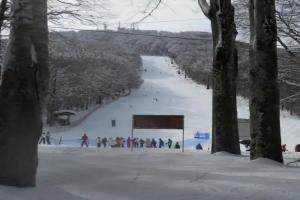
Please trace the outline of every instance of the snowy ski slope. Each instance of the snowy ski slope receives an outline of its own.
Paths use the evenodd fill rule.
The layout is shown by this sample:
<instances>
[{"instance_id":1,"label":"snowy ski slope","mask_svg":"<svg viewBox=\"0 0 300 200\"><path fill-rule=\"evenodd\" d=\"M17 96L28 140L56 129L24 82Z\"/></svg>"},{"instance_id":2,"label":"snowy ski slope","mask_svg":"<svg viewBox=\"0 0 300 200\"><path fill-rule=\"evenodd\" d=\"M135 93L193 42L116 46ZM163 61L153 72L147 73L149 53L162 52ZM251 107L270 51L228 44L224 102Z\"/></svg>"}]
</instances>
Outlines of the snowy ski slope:
<instances>
[{"instance_id":1,"label":"snowy ski slope","mask_svg":"<svg viewBox=\"0 0 300 200\"><path fill-rule=\"evenodd\" d=\"M211 118L212 90L206 90L205 86L199 85L190 79L185 79L183 73L179 74L177 65L172 65L170 59L166 57L143 56L143 69L142 75L144 82L138 90L133 91L130 96L121 98L113 103L104 106L95 112L81 124L67 131L53 135L56 139L62 136L64 140L77 141L85 131L90 138L103 137L113 137L120 136L125 137L131 136L132 114L176 114L185 115L185 122L187 147L193 148L197 142L193 138L195 132L211 132ZM295 145L300 143L300 118L290 116L286 111L281 114L282 140L282 144L287 144L287 148L292 152ZM169 137L176 141L181 141L181 131L165 130L135 130L135 137L151 137L167 139ZM238 114L239 118L249 118L248 100L242 98L238 98ZM111 120L116 120L116 127L111 127ZM210 141L204 145L207 149L210 145Z\"/></svg>"},{"instance_id":2,"label":"snowy ski slope","mask_svg":"<svg viewBox=\"0 0 300 200\"><path fill-rule=\"evenodd\" d=\"M290 167L265 159L250 160L248 156L231 155L223 152L211 155L206 151L187 151L182 154L180 150L156 149L145 149L132 152L128 149L110 148L105 149L69 147L51 145L51 146L39 146L39 164L36 188L17 188L0 186L0 200L138 200L151 200L155 199L172 200L219 200L241 200L245 199L262 200L270 199L275 200L292 200L299 199L299 189L300 171L298 166ZM131 96L123 98L98 110L80 125L67 132L60 133L54 137L79 138L83 132L88 132L90 137L129 134L132 114L186 114L187 134L192 138L194 130L209 131L211 124L211 92L178 75L176 69L171 67L169 59L160 57L143 57L144 65L147 70L144 74L145 82L139 90L133 92ZM287 113L282 114L283 139L289 146L299 141L299 119L290 117ZM146 132L138 131L139 136L161 134L165 137L180 137L178 132ZM245 100L239 99L239 116L247 117L247 104ZM110 119L117 119L117 128L110 128ZM159 98L158 103L152 98Z\"/></svg>"}]
</instances>

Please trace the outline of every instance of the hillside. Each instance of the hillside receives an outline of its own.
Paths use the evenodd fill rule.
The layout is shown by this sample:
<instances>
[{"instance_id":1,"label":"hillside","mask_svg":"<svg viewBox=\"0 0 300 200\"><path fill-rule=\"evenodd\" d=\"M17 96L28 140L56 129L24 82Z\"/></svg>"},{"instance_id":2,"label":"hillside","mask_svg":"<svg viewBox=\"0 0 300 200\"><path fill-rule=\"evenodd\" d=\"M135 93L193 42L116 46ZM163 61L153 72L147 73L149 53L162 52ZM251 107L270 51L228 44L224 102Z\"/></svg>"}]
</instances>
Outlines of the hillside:
<instances>
[{"instance_id":1,"label":"hillside","mask_svg":"<svg viewBox=\"0 0 300 200\"><path fill-rule=\"evenodd\" d=\"M87 40L82 40L75 35L71 34L62 34L58 32L54 32L50 34L49 51L49 66L50 70L49 93L44 112L45 119L49 125L54 125L57 120L53 114L54 112L59 110L70 109L81 112L87 110L93 106L102 104L106 100L111 101L125 95L130 94L131 90L140 86L142 82L140 76L141 58L137 52L124 48L120 45L113 44L106 41L98 41L97 43ZM5 39L2 43L2 51L0 59L0 63L2 63L4 51L8 41Z\"/></svg>"},{"instance_id":2,"label":"hillside","mask_svg":"<svg viewBox=\"0 0 300 200\"><path fill-rule=\"evenodd\" d=\"M92 40L96 42L103 41L108 41L114 45L120 45L125 48L133 50L139 54L150 55L159 55L157 56L167 55L173 58L176 62L187 75L199 83L206 85L209 79L211 84L212 52L212 41L211 34L203 32L186 32L178 33L162 32L142 30L136 30L120 29L119 32L107 31L109 32L85 31L81 31L77 33L73 32L66 32L63 34L73 34L81 38ZM292 57L284 49L278 49L279 75L279 79L281 98L284 98L297 93L300 93L300 53L296 53L296 58ZM248 79L249 67L248 44L239 42L237 44L239 55L238 94L244 97L249 97L249 92ZM300 98L285 102L283 106L284 108L300 115ZM162 36L166 36L170 38L160 37Z\"/></svg>"},{"instance_id":3,"label":"hillside","mask_svg":"<svg viewBox=\"0 0 300 200\"><path fill-rule=\"evenodd\" d=\"M207 90L205 86L200 85L188 78L186 80L183 74L178 74L178 66L175 64L171 64L171 60L166 57L143 56L143 69L142 73L143 83L139 89L132 91L131 95L119 99L97 110L84 121L73 128L53 135L56 145L62 136L62 145L72 145L79 146L81 137L85 132L89 136L91 145L94 146L96 138L113 137L111 138L121 137L126 138L131 136L132 126L132 115L137 114L167 115L169 114L185 116L185 147L189 149L195 149L196 144L201 141L193 138L196 132L203 132L211 133L212 121L212 90ZM300 127L299 118L290 116L287 112L282 112L281 117L282 143L287 145L289 151L294 152L295 145L300 143ZM182 130L134 130L134 137L143 138L162 138L165 142L169 137L174 141L182 141ZM249 118L248 100L238 97L238 118ZM204 148L207 149L211 147L211 136L209 139L201 142ZM117 126L112 126L112 120L115 120Z\"/></svg>"}]
</instances>

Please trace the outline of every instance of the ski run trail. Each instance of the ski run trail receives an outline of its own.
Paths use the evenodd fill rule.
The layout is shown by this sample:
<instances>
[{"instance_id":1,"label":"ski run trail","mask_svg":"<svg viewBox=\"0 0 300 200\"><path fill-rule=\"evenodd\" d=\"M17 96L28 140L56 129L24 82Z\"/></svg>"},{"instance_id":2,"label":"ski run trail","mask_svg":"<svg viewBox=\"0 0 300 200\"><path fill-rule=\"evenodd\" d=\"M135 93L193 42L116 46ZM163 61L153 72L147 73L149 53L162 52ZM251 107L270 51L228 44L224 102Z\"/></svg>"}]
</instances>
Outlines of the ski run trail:
<instances>
[{"instance_id":1,"label":"ski run trail","mask_svg":"<svg viewBox=\"0 0 300 200\"><path fill-rule=\"evenodd\" d=\"M249 156L245 152L240 157L221 152L213 155L209 154L210 140L203 144L205 151L194 151L194 146L198 141L193 138L195 132L211 132L211 100L212 91L185 78L183 74L177 74L178 67L171 64L170 59L165 57L159 57L143 56L143 67L142 74L144 82L139 89L133 91L131 95L101 107L80 124L72 129L52 135L57 140L62 137L63 145L39 146L39 166L37 180L37 187L24 189L0 186L0 200L151 200L155 199L168 200L242 200L246 199L255 200L299 200L300 166L287 166L265 159L250 161ZM170 149L136 149L132 152L126 148L79 148L79 138L86 132L92 141L97 137L112 137L121 136L126 138L131 134L132 114L177 114L185 116L186 139L187 149L183 154L180 150ZM287 144L289 152L284 154L286 159L298 159L300 155L293 152L295 144L300 143L300 124L299 118L290 116L287 112L281 112L282 143ZM181 141L181 131L159 130L135 130L135 137L145 138L150 137L166 139L170 137L175 141ZM238 98L238 112L239 118L249 118L249 113L247 99ZM111 127L111 120L116 120L116 127Z\"/></svg>"},{"instance_id":2,"label":"ski run trail","mask_svg":"<svg viewBox=\"0 0 300 200\"><path fill-rule=\"evenodd\" d=\"M132 129L132 115L136 114L163 115L185 115L185 135L187 148L194 149L198 141L194 139L195 132L211 133L212 121L212 90L207 90L205 86L196 84L193 80L184 78L184 73L178 74L178 66L171 64L170 58L164 57L143 56L143 66L142 75L144 82L138 90L133 91L131 95L118 100L102 107L95 112L86 120L76 127L64 132L53 135L57 142L62 135L63 140L66 144L71 143L79 145L79 140L84 133L87 133L93 144L97 137L113 137L120 136L126 138L131 135ZM288 151L294 151L295 144L300 144L300 118L291 116L285 110L281 114L282 144L287 144ZM182 130L134 130L134 137L145 138L161 138L165 140L170 138L174 141L182 141ZM238 118L249 119L249 115L248 100L238 96ZM210 147L211 141L206 141L203 145L206 150ZM112 120L116 120L116 127L112 127Z\"/></svg>"}]
</instances>

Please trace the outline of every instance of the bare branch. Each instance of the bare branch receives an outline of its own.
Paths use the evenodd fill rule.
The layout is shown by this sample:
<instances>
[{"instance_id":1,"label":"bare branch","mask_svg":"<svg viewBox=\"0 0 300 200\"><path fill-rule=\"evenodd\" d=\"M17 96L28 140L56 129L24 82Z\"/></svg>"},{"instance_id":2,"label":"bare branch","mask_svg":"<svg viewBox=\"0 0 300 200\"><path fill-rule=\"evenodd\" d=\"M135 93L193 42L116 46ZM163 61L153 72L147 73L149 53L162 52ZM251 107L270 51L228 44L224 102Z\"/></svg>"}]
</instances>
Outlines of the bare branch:
<instances>
[{"instance_id":1,"label":"bare branch","mask_svg":"<svg viewBox=\"0 0 300 200\"><path fill-rule=\"evenodd\" d=\"M157 2L153 8L142 18L136 22L132 24L138 24L140 23L149 17L153 14L155 10L157 10L160 5L162 2L162 0L157 0ZM144 12L146 13L148 11L146 11L150 6L152 2L150 0L149 3L148 3Z\"/></svg>"},{"instance_id":2,"label":"bare branch","mask_svg":"<svg viewBox=\"0 0 300 200\"><path fill-rule=\"evenodd\" d=\"M277 36L277 40L281 45L290 55L295 57L296 56L288 47L282 40L279 36Z\"/></svg>"},{"instance_id":3,"label":"bare branch","mask_svg":"<svg viewBox=\"0 0 300 200\"><path fill-rule=\"evenodd\" d=\"M202 11L206 17L210 19L211 18L210 14L211 10L211 8L207 2L206 0L198 0L198 3Z\"/></svg>"}]
</instances>

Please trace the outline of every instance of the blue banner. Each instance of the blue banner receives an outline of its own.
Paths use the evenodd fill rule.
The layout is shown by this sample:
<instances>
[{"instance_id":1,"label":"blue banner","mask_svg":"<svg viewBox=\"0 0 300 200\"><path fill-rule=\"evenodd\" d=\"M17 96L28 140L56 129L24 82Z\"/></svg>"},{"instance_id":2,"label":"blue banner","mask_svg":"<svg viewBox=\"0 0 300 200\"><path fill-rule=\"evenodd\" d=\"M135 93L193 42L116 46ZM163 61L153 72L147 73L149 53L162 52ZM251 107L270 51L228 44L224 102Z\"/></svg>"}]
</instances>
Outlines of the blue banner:
<instances>
[{"instance_id":1,"label":"blue banner","mask_svg":"<svg viewBox=\"0 0 300 200\"><path fill-rule=\"evenodd\" d=\"M203 140L206 141L210 139L210 133L206 132L196 132L194 136L195 139Z\"/></svg>"}]
</instances>

